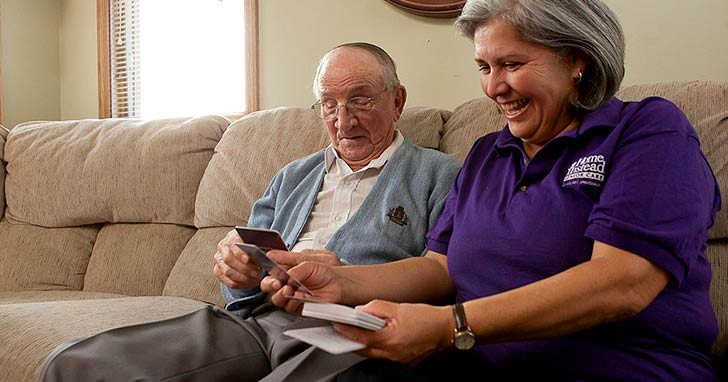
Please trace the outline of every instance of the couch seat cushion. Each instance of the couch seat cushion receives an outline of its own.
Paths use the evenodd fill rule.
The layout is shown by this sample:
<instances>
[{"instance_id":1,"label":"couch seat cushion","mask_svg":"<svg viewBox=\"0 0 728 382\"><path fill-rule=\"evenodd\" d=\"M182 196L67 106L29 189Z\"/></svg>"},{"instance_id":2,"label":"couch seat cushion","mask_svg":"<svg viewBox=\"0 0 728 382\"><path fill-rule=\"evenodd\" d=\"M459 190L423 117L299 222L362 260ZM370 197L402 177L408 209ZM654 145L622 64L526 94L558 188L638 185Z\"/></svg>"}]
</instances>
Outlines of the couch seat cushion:
<instances>
[{"instance_id":1,"label":"couch seat cushion","mask_svg":"<svg viewBox=\"0 0 728 382\"><path fill-rule=\"evenodd\" d=\"M0 347L0 370L4 372L3 381L37 381L44 358L58 346L70 340L91 336L108 329L167 319L186 314L203 307L203 303L188 299L157 296L159 297L134 297L36 303L10 304L0 306Z\"/></svg>"}]
</instances>

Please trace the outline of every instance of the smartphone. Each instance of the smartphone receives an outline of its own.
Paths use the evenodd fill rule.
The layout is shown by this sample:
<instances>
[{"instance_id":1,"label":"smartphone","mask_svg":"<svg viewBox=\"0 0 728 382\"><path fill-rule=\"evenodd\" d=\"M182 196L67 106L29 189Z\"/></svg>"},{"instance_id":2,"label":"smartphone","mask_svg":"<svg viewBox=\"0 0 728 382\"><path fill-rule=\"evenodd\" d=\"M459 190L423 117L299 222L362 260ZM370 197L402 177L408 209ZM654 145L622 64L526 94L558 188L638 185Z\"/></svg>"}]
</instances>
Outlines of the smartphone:
<instances>
[{"instance_id":1,"label":"smartphone","mask_svg":"<svg viewBox=\"0 0 728 382\"><path fill-rule=\"evenodd\" d=\"M248 227L236 226L235 229L242 240L246 243L255 245L261 248L265 252L266 252L272 249L285 250L287 251L288 249L279 232L274 230Z\"/></svg>"},{"instance_id":2,"label":"smartphone","mask_svg":"<svg viewBox=\"0 0 728 382\"><path fill-rule=\"evenodd\" d=\"M288 274L288 272L278 264L267 256L264 250L256 245L247 243L236 244L239 248L245 252L249 257L253 261L264 270L282 282L282 284L292 284L302 291L313 297L313 293L298 280Z\"/></svg>"}]
</instances>

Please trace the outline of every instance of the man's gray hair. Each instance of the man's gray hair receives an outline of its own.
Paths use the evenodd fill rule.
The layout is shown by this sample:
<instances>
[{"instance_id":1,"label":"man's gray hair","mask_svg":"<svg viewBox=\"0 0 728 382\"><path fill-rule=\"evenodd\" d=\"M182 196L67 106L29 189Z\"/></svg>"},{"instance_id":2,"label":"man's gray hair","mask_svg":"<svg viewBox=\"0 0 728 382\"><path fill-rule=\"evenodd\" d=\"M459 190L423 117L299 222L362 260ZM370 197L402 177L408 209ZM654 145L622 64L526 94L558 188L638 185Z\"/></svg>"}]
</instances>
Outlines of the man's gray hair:
<instances>
[{"instance_id":1,"label":"man's gray hair","mask_svg":"<svg viewBox=\"0 0 728 382\"><path fill-rule=\"evenodd\" d=\"M625 46L623 32L616 16L601 0L468 0L461 14L455 22L456 27L468 38L473 39L477 28L494 20L501 20L514 27L525 41L541 45L553 50L564 58L575 57L584 59L586 64L581 81L578 84L578 96L570 101L577 110L594 110L610 99L617 91L624 76L624 56Z\"/></svg>"},{"instance_id":2,"label":"man's gray hair","mask_svg":"<svg viewBox=\"0 0 728 382\"><path fill-rule=\"evenodd\" d=\"M389 54L381 48L373 44L362 42L353 42L339 45L333 48L322 57L317 68L313 84L313 92L317 100L320 96L320 79L321 71L329 56L335 51L340 48L350 48L361 49L371 54L381 65L383 75L383 79L387 92L400 85L396 70L396 64Z\"/></svg>"}]
</instances>

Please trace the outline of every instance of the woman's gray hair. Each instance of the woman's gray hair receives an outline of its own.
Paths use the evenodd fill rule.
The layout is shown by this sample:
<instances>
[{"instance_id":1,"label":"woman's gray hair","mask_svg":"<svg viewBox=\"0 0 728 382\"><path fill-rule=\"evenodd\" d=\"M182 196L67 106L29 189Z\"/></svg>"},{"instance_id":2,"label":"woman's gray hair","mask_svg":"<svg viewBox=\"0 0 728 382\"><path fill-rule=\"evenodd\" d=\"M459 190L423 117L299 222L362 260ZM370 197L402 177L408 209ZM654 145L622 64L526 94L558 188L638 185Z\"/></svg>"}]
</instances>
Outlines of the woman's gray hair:
<instances>
[{"instance_id":1,"label":"woman's gray hair","mask_svg":"<svg viewBox=\"0 0 728 382\"><path fill-rule=\"evenodd\" d=\"M350 48L361 49L371 54L380 63L383 74L383 80L385 85L385 89L389 91L400 85L396 70L396 64L389 54L384 50L376 45L364 42L353 42L339 45L333 48L323 56L319 62L316 72L313 84L313 92L317 100L320 96L320 90L319 86L321 71L329 56L335 51L340 48Z\"/></svg>"},{"instance_id":2,"label":"woman's gray hair","mask_svg":"<svg viewBox=\"0 0 728 382\"><path fill-rule=\"evenodd\" d=\"M581 81L578 84L578 96L570 102L578 110L594 110L610 99L617 91L624 76L624 56L625 46L623 32L616 16L601 0L468 0L461 14L455 22L456 27L468 38L473 39L477 28L494 20L501 20L514 27L525 41L541 45L553 50L563 57L576 57L584 59L586 63Z\"/></svg>"}]
</instances>

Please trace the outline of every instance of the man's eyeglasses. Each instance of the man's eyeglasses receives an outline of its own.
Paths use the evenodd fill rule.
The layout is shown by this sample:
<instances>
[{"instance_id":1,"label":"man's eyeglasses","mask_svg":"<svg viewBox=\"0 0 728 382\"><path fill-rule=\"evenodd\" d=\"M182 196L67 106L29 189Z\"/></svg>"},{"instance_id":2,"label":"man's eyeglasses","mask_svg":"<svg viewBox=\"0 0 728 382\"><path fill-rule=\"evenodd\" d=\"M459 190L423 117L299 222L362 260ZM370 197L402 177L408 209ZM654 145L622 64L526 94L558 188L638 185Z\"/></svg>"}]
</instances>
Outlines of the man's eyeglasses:
<instances>
[{"instance_id":1,"label":"man's eyeglasses","mask_svg":"<svg viewBox=\"0 0 728 382\"><path fill-rule=\"evenodd\" d=\"M311 108L326 121L331 121L337 118L340 106L344 106L349 114L356 115L360 113L369 112L374 108L376 101L387 89L373 96L360 96L349 98L345 104L340 104L336 101L332 99L319 100L312 105Z\"/></svg>"}]
</instances>

